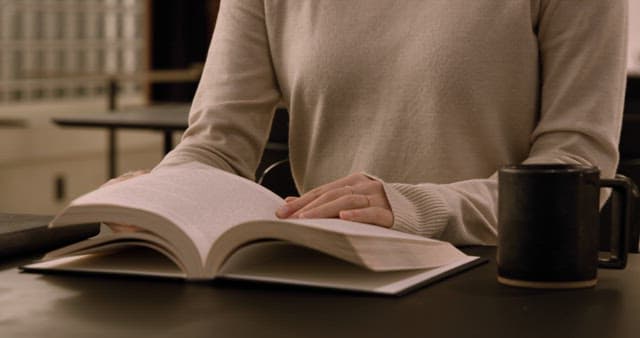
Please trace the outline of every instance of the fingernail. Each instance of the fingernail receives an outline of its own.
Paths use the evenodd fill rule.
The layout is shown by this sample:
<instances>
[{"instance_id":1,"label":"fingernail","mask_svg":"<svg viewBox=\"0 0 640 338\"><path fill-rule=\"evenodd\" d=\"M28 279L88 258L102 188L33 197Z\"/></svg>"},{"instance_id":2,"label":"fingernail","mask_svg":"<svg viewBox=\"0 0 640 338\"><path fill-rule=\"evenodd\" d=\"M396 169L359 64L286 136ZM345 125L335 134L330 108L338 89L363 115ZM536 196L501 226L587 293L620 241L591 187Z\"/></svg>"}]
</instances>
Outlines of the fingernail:
<instances>
[{"instance_id":1,"label":"fingernail","mask_svg":"<svg viewBox=\"0 0 640 338\"><path fill-rule=\"evenodd\" d=\"M281 206L276 212L277 216L282 217L286 217L289 212L290 212L290 208L289 208L286 206Z\"/></svg>"}]
</instances>

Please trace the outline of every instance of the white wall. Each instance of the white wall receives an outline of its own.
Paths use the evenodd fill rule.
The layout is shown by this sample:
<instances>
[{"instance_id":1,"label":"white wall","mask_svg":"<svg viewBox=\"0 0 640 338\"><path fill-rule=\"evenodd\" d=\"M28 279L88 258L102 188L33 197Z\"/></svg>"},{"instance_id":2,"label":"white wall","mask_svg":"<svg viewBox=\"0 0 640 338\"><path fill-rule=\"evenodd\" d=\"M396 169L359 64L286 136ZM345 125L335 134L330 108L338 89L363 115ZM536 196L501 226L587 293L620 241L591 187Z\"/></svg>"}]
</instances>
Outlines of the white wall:
<instances>
[{"instance_id":1,"label":"white wall","mask_svg":"<svg viewBox=\"0 0 640 338\"><path fill-rule=\"evenodd\" d=\"M629 43L628 68L630 73L640 76L640 0L629 0Z\"/></svg>"}]
</instances>

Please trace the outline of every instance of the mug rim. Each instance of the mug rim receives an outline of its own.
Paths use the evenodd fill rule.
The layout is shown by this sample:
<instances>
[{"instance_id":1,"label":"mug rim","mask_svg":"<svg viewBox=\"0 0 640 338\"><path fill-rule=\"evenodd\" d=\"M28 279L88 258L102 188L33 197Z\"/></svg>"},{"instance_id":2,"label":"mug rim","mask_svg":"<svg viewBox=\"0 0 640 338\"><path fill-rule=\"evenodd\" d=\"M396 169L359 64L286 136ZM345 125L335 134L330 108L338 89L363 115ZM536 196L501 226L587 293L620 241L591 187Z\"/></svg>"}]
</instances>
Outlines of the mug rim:
<instances>
[{"instance_id":1,"label":"mug rim","mask_svg":"<svg viewBox=\"0 0 640 338\"><path fill-rule=\"evenodd\" d=\"M579 164L553 163L532 163L530 164L518 164L506 165L500 168L500 172L510 172L517 173L521 172L538 173L587 173L598 172L600 171L598 167Z\"/></svg>"}]
</instances>

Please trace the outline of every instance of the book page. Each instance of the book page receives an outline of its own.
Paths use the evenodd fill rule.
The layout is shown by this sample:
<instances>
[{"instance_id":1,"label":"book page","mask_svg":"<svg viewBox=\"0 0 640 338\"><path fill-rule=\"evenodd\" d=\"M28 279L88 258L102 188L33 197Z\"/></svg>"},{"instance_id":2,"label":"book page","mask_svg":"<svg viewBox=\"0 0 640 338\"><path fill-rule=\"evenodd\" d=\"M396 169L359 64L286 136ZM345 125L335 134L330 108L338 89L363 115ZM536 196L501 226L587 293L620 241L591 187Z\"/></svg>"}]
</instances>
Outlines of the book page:
<instances>
[{"instance_id":1,"label":"book page","mask_svg":"<svg viewBox=\"0 0 640 338\"><path fill-rule=\"evenodd\" d=\"M374 272L361 267L306 248L282 242L271 241L254 243L242 248L227 261L217 277L254 281L329 288L385 294L398 294L417 286L434 282L447 276L464 266L473 262L481 263L476 256L462 256L446 265L432 268L397 271Z\"/></svg>"},{"instance_id":2,"label":"book page","mask_svg":"<svg viewBox=\"0 0 640 338\"><path fill-rule=\"evenodd\" d=\"M176 230L180 231L193 241L203 262L212 243L224 232L236 224L257 219L276 219L275 210L285 202L272 192L254 182L200 163L193 162L187 164L165 168L112 185L103 187L79 198L72 202L71 206L97 206L113 205L130 209L141 210L145 213L159 215L177 225L179 229L164 228L161 235L166 237L171 241L183 237ZM146 228L154 227L154 224L137 224ZM178 248L184 243L175 243ZM131 213L130 219L137 218Z\"/></svg>"},{"instance_id":3,"label":"book page","mask_svg":"<svg viewBox=\"0 0 640 338\"><path fill-rule=\"evenodd\" d=\"M48 271L59 271L83 273L93 273L138 276L152 276L157 277L186 279L190 276L179 268L177 263L155 249L151 249L143 246L133 247L124 246L123 250L114 250L111 252L105 252L101 254L85 254L59 258L51 260L38 262L21 267L25 271L29 272Z\"/></svg>"},{"instance_id":4,"label":"book page","mask_svg":"<svg viewBox=\"0 0 640 338\"><path fill-rule=\"evenodd\" d=\"M397 231L374 225L347 221L338 219L292 219L290 220L257 220L241 224L221 236L207 257L205 268L208 274L215 274L234 250L256 239L268 239L286 241L310 248L375 271L405 270L440 266L465 257L465 254L449 243Z\"/></svg>"}]
</instances>

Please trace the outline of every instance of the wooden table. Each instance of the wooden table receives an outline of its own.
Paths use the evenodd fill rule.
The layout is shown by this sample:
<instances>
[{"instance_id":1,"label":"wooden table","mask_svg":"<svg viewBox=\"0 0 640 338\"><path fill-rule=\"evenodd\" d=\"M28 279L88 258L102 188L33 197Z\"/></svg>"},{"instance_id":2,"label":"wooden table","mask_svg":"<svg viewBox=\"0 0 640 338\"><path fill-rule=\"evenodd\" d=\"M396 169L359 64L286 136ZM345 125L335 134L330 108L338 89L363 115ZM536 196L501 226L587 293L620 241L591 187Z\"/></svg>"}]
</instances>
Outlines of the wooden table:
<instances>
[{"instance_id":1,"label":"wooden table","mask_svg":"<svg viewBox=\"0 0 640 338\"><path fill-rule=\"evenodd\" d=\"M546 337L638 338L640 331L640 255L631 255L627 270L600 270L598 286L590 289L558 291L517 289L499 285L496 281L495 248L467 248L466 251L490 258L489 263L401 297L388 297L300 288L234 282L194 283L147 279L65 275L44 275L19 273L15 266L31 261L26 257L0 263L0 336L5 337L324 337L510 337Z\"/></svg>"}]
</instances>

